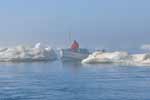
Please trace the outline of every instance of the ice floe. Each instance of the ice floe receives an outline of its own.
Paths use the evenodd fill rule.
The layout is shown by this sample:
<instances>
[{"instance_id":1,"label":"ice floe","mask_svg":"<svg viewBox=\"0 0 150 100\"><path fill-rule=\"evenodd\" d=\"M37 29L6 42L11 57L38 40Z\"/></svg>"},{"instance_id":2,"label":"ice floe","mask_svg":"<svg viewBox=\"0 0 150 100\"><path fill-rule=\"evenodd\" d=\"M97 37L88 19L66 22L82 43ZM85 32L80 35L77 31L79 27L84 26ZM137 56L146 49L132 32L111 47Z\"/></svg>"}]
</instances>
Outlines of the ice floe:
<instances>
[{"instance_id":1,"label":"ice floe","mask_svg":"<svg viewBox=\"0 0 150 100\"><path fill-rule=\"evenodd\" d=\"M110 63L121 64L132 65L136 65L140 66L142 65L146 66L150 66L150 53L136 54L128 54L128 52L121 51L111 52L105 52L97 51L93 53L86 58L87 59L82 60L82 63L91 63L89 64L96 63Z\"/></svg>"},{"instance_id":2,"label":"ice floe","mask_svg":"<svg viewBox=\"0 0 150 100\"><path fill-rule=\"evenodd\" d=\"M13 61L19 62L22 61L44 61L53 60L57 58L56 54L53 49L48 46L46 46L40 43L38 43L34 46L19 46L11 48L0 48L0 62Z\"/></svg>"}]
</instances>

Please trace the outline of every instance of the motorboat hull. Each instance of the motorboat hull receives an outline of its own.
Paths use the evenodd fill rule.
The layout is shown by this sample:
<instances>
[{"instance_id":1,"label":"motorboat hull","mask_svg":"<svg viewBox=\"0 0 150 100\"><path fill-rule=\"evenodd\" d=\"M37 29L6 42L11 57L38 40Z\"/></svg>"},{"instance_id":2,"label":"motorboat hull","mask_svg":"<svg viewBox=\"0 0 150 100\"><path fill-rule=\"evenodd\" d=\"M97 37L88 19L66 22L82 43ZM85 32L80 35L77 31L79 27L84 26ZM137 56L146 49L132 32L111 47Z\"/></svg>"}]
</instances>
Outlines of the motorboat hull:
<instances>
[{"instance_id":1,"label":"motorboat hull","mask_svg":"<svg viewBox=\"0 0 150 100\"><path fill-rule=\"evenodd\" d=\"M69 49L61 49L60 53L61 57L61 60L64 61L81 61L86 58L88 57L89 53L90 52L86 49L79 49L75 50Z\"/></svg>"}]
</instances>

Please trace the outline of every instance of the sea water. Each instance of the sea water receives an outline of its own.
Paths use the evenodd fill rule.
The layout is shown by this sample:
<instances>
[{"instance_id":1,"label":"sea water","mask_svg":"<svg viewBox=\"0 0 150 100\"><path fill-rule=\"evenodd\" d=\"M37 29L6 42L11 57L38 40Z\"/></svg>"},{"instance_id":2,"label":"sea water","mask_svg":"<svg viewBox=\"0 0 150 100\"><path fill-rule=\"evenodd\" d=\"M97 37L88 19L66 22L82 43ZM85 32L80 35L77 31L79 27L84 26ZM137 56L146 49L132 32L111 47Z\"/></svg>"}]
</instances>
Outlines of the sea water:
<instances>
[{"instance_id":1,"label":"sea water","mask_svg":"<svg viewBox=\"0 0 150 100\"><path fill-rule=\"evenodd\" d=\"M0 62L0 100L149 100L150 96L150 66L133 66L135 65L130 66L118 64L90 64L72 63L62 62L58 59L59 60L52 61L44 60L46 61L35 62L29 61L31 62ZM41 51L43 47L35 46L35 47L24 49L28 51L26 52L22 52L26 55L30 53L34 54L35 49L39 51L38 55L44 55ZM1 54L7 54L4 49ZM23 60L27 56L22 56L21 56ZM19 57L22 53L17 53ZM35 55L29 57L32 59ZM137 54L137 51L133 52ZM11 54L15 54L12 51ZM23 50L21 46L21 51ZM42 56L37 56L40 58ZM43 56L45 58L48 56ZM30 50L33 52L29 52Z\"/></svg>"},{"instance_id":2,"label":"sea water","mask_svg":"<svg viewBox=\"0 0 150 100\"><path fill-rule=\"evenodd\" d=\"M148 100L150 97L149 92L150 94L150 67L142 66L129 66L110 64L96 64L92 65L86 64L83 65L79 63L63 63L57 60L58 61L46 62L34 62L16 63L4 62L0 63L0 100Z\"/></svg>"}]
</instances>

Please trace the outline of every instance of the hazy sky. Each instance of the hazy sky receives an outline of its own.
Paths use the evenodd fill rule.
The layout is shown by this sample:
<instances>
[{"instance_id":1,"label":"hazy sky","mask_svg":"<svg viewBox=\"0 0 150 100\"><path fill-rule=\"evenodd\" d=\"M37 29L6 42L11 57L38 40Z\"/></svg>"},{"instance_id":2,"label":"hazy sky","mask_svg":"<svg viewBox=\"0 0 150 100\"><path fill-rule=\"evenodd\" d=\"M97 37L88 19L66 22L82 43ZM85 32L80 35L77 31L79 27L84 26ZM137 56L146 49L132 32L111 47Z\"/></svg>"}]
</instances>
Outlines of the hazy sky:
<instances>
[{"instance_id":1,"label":"hazy sky","mask_svg":"<svg viewBox=\"0 0 150 100\"><path fill-rule=\"evenodd\" d=\"M80 42L83 47L99 47L130 48L135 48L141 45L146 43L150 43L150 0L1 0L0 3L0 45L5 45L28 44L32 44L40 41L48 43L53 46L56 45L55 47L68 45L68 33L72 31L72 39L76 39Z\"/></svg>"}]
</instances>

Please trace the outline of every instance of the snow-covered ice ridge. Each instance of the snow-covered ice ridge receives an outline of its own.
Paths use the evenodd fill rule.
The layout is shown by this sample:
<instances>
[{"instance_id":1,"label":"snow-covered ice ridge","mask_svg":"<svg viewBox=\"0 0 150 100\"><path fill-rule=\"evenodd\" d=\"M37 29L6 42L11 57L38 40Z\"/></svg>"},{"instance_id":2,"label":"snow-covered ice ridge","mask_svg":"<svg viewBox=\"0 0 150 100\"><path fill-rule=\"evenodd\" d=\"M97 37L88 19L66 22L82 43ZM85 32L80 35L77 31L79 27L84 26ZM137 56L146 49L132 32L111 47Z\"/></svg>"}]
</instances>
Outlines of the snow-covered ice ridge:
<instances>
[{"instance_id":1,"label":"snow-covered ice ridge","mask_svg":"<svg viewBox=\"0 0 150 100\"><path fill-rule=\"evenodd\" d=\"M123 51L109 52L95 51L97 52L95 52L90 55L85 59L81 62L84 63L91 63L89 64L98 63L109 63L122 64L129 65L144 66L150 66L150 53L136 54L129 55L128 53Z\"/></svg>"},{"instance_id":2,"label":"snow-covered ice ridge","mask_svg":"<svg viewBox=\"0 0 150 100\"><path fill-rule=\"evenodd\" d=\"M42 43L37 43L36 45L31 47L27 46L19 46L12 48L1 48L0 51L0 62L14 61L18 62L27 61L42 61L55 60L57 58L56 54L53 49L48 46L44 45L40 44Z\"/></svg>"}]
</instances>

